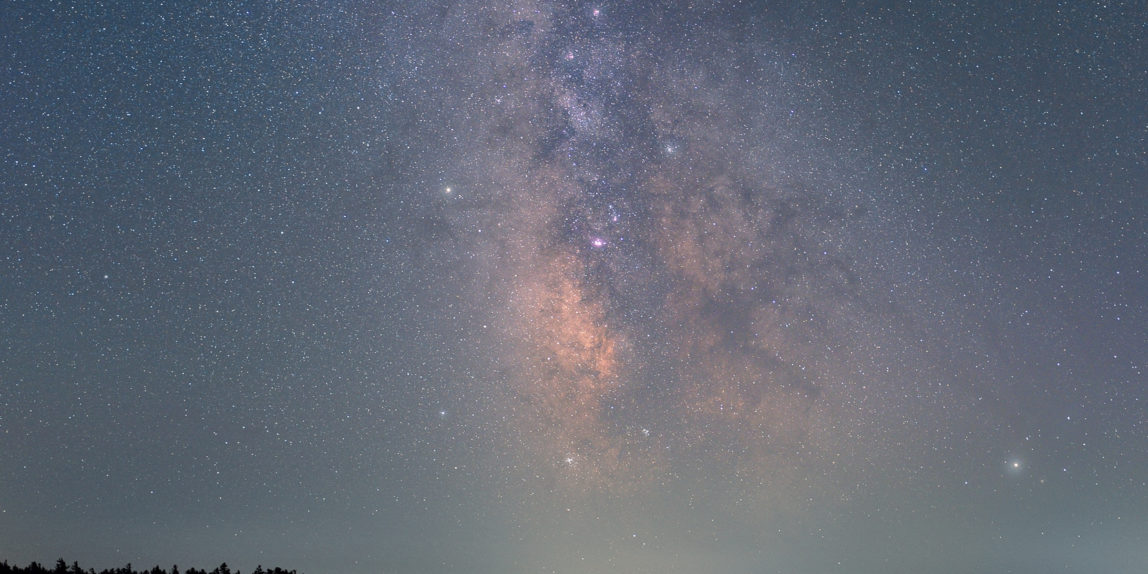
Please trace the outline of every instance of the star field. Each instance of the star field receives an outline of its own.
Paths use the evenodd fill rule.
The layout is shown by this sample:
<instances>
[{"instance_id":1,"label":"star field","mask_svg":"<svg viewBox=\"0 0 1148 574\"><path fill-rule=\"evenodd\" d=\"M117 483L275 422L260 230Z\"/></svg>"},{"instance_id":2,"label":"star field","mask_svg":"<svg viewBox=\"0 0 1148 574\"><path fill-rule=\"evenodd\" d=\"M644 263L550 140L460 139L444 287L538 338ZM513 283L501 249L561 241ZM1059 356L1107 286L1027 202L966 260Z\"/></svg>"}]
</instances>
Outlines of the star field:
<instances>
[{"instance_id":1,"label":"star field","mask_svg":"<svg viewBox=\"0 0 1148 574\"><path fill-rule=\"evenodd\" d=\"M58 556L98 569L123 565L279 565L305 572L1136 572L1148 559L1148 434L1144 367L1148 356L1147 68L1143 7L1133 3L962 4L598 3L510 0L448 3L8 5L0 10L4 58L0 194L0 561L52 563Z\"/></svg>"}]
</instances>

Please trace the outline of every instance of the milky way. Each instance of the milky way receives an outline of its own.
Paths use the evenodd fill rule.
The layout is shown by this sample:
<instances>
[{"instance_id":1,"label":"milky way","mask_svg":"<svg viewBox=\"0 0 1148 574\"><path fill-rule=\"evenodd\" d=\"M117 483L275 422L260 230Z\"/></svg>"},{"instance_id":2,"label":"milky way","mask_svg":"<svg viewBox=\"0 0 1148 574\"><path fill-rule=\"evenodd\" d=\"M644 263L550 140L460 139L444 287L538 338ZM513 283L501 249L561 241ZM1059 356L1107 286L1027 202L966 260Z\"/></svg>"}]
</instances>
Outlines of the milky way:
<instances>
[{"instance_id":1,"label":"milky way","mask_svg":"<svg viewBox=\"0 0 1148 574\"><path fill-rule=\"evenodd\" d=\"M837 456L835 434L853 426L842 405L851 396L850 381L838 378L855 347L850 330L870 328L879 318L867 308L841 227L865 210L829 199L824 192L776 174L768 147L747 141L756 129L733 103L752 101L766 92L745 88L736 65L720 57L732 39L717 38L710 47L662 54L660 45L689 43L654 15L579 8L492 14L475 52L493 63L477 84L455 87L492 113L467 119L467 140L475 143L452 178L475 182L463 193L477 196L446 208L458 233L473 236L488 284L476 286L485 300L496 300L513 429L522 435L523 459L560 489L618 494L666 486L667 482L729 477L748 493L775 498L798 474Z\"/></svg>"}]
</instances>

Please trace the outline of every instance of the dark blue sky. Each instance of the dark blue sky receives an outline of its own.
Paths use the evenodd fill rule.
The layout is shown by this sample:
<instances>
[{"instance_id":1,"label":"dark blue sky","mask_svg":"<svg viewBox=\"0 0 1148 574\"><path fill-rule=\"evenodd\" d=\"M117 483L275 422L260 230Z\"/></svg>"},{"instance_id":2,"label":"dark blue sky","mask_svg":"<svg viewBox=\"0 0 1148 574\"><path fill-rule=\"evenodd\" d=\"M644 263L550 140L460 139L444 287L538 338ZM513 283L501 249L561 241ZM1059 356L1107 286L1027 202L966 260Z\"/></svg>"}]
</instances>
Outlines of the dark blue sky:
<instances>
[{"instance_id":1,"label":"dark blue sky","mask_svg":"<svg viewBox=\"0 0 1148 574\"><path fill-rule=\"evenodd\" d=\"M82 566L284 566L307 574L503 572L1137 572L1148 559L1148 304L1148 10L1143 3L935 3L593 3L510 0L449 3L9 3L0 8L0 495L0 561L78 560Z\"/></svg>"}]
</instances>

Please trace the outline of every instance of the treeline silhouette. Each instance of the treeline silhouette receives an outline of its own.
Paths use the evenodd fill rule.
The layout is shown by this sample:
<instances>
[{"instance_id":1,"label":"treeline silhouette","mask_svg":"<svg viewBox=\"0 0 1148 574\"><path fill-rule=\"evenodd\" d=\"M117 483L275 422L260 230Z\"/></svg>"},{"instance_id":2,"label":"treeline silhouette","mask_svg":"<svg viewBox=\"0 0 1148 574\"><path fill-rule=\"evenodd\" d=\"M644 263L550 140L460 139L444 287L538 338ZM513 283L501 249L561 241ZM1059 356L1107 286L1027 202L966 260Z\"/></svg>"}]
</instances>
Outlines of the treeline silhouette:
<instances>
[{"instance_id":1,"label":"treeline silhouette","mask_svg":"<svg viewBox=\"0 0 1148 574\"><path fill-rule=\"evenodd\" d=\"M189 568L181 573L178 567L174 565L169 569L162 569L158 565L148 570L134 570L129 562L124 567L97 571L91 568L84 570L76 561L69 567L62 558L57 560L54 568L50 569L34 561L24 568L9 565L6 561L0 562L0 574L242 574L239 570L232 571L225 562L209 572L201 569ZM294 570L286 570L276 567L269 569L264 569L260 564L250 574L299 574Z\"/></svg>"}]
</instances>

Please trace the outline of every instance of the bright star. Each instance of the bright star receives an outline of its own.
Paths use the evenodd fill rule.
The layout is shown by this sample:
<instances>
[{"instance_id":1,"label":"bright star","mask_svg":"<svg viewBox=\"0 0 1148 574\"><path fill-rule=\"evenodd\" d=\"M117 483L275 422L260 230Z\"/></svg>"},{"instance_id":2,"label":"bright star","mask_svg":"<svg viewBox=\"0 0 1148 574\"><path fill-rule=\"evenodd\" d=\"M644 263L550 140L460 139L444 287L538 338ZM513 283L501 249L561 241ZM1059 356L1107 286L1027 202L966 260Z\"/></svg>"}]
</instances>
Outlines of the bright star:
<instances>
[{"instance_id":1,"label":"bright star","mask_svg":"<svg viewBox=\"0 0 1148 574\"><path fill-rule=\"evenodd\" d=\"M1014 457L1007 460L1005 470L1009 475L1016 476L1022 473L1024 469L1024 464L1022 460Z\"/></svg>"}]
</instances>

